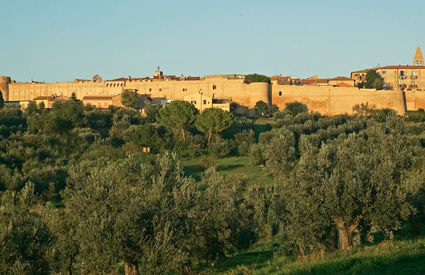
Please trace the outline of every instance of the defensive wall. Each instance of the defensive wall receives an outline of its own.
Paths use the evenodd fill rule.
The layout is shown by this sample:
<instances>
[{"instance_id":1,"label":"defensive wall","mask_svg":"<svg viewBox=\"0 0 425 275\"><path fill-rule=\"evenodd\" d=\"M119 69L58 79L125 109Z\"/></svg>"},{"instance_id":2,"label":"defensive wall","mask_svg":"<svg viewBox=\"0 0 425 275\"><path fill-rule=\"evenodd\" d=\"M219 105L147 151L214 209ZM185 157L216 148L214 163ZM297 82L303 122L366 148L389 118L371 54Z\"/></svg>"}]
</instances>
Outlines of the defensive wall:
<instances>
[{"instance_id":1,"label":"defensive wall","mask_svg":"<svg viewBox=\"0 0 425 275\"><path fill-rule=\"evenodd\" d=\"M410 91L386 90L360 89L353 87L312 86L282 85L275 81L271 83L257 83L245 84L242 78L228 78L224 76L207 76L198 80L141 79L124 79L109 81L93 81L87 80L62 83L41 83L33 82L29 83L15 82L8 77L0 76L0 88L6 101L27 101L42 96L56 95L70 97L74 92L78 98L82 99L86 96L113 96L121 94L124 89L136 89L141 94L149 94L153 97L164 97L170 100L183 100L188 94L199 92L208 97L220 99L230 99L238 104L254 108L256 102L261 100L267 103L275 104L280 108L284 108L287 103L297 101L306 104L310 111L316 111L326 115L334 115L346 113L351 114L354 105L364 103L375 105L379 108L390 108L395 110L400 114L404 114L406 110L416 110L420 108L425 109L425 91Z\"/></svg>"},{"instance_id":2,"label":"defensive wall","mask_svg":"<svg viewBox=\"0 0 425 275\"><path fill-rule=\"evenodd\" d=\"M37 97L54 95L70 97L74 93L79 100L86 96L111 96L120 94L124 89L137 89L139 94L149 94L153 97L165 97L171 100L183 99L186 95L200 91L207 96L214 98L226 98L245 106L254 107L257 101L262 100L267 103L271 103L269 95L269 85L266 83L257 83L245 84L243 79L231 79L220 77L215 78L207 78L199 80L191 80L145 79L139 80L105 81L98 82L86 81L80 81L65 83L12 83L8 84L9 92L9 101L15 101L32 100Z\"/></svg>"},{"instance_id":3,"label":"defensive wall","mask_svg":"<svg viewBox=\"0 0 425 275\"><path fill-rule=\"evenodd\" d=\"M405 94L406 106L408 111L411 111L421 109L419 108L425 109L425 91L406 91Z\"/></svg>"},{"instance_id":4,"label":"defensive wall","mask_svg":"<svg viewBox=\"0 0 425 275\"><path fill-rule=\"evenodd\" d=\"M377 108L389 108L393 109L398 113L402 115L406 113L406 106L404 96L402 91L392 90L381 90L377 91L373 89L360 89L353 87L310 86L280 85L274 82L272 85L272 103L282 108L288 103L296 101L300 102L306 105L310 111L314 111L326 115L334 115L347 113L352 115L355 104L368 103L371 105L376 105ZM425 92L423 96L425 104Z\"/></svg>"}]
</instances>

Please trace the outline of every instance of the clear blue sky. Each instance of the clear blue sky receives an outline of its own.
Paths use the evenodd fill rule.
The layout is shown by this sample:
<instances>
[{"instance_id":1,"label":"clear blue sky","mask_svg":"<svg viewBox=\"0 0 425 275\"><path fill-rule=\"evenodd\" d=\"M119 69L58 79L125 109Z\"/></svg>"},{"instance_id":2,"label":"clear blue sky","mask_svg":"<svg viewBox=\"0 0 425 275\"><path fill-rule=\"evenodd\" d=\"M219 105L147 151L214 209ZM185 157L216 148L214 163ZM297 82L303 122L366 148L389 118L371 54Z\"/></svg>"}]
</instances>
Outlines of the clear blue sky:
<instances>
[{"instance_id":1,"label":"clear blue sky","mask_svg":"<svg viewBox=\"0 0 425 275\"><path fill-rule=\"evenodd\" d=\"M348 76L351 71L377 65L411 64L417 45L422 46L425 54L425 0L399 1L383 1L279 0L252 1L248 0L137 1L53 0L0 0L1 7L0 74L9 76L18 81L71 81L75 78L90 78L97 73L105 79L129 76L138 77L151 75L158 65L167 74L199 75L225 73L252 73L292 75L306 77L318 74L322 77L342 75Z\"/></svg>"}]
</instances>

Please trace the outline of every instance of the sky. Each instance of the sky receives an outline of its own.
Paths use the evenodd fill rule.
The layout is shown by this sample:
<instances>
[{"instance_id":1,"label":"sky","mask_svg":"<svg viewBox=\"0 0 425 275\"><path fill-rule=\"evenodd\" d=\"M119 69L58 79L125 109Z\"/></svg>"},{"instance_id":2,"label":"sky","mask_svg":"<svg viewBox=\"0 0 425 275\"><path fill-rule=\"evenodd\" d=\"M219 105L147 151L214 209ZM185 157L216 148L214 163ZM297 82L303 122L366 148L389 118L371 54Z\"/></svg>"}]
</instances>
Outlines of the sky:
<instances>
[{"instance_id":1,"label":"sky","mask_svg":"<svg viewBox=\"0 0 425 275\"><path fill-rule=\"evenodd\" d=\"M425 0L399 1L388 0L384 1L283 0L208 0L175 1L85 0L0 0L1 7L0 32L0 75L7 75L18 81L39 81L54 82L71 81L76 78L89 79L97 73L105 80L123 77L142 77L152 75L158 65L165 74L200 76L208 74L219 74L236 73L240 74L257 73L268 75L278 74L305 77L316 75L322 77L349 76L351 71L379 65L412 64L417 45L425 49Z\"/></svg>"}]
</instances>

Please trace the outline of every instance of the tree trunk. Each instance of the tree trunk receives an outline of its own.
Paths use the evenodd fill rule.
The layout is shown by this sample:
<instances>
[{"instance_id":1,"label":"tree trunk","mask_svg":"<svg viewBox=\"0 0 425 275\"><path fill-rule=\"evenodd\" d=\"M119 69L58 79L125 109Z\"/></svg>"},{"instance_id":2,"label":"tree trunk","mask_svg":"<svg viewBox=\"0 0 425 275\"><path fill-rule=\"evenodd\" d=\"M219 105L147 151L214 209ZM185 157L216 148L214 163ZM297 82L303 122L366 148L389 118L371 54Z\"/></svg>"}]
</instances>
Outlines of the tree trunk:
<instances>
[{"instance_id":1,"label":"tree trunk","mask_svg":"<svg viewBox=\"0 0 425 275\"><path fill-rule=\"evenodd\" d=\"M212 136L212 132L213 131L209 130L208 135L208 139L207 144L209 144Z\"/></svg>"},{"instance_id":2,"label":"tree trunk","mask_svg":"<svg viewBox=\"0 0 425 275\"><path fill-rule=\"evenodd\" d=\"M338 235L339 245L339 249L344 251L345 250L349 250L351 247L351 242L352 236L350 236L349 231L348 233L347 227L341 226L343 227L338 227Z\"/></svg>"},{"instance_id":3,"label":"tree trunk","mask_svg":"<svg viewBox=\"0 0 425 275\"><path fill-rule=\"evenodd\" d=\"M125 263L125 275L137 275L138 273L135 265L131 264Z\"/></svg>"},{"instance_id":4,"label":"tree trunk","mask_svg":"<svg viewBox=\"0 0 425 275\"><path fill-rule=\"evenodd\" d=\"M186 141L185 135L185 131L183 127L181 130L183 140Z\"/></svg>"},{"instance_id":5,"label":"tree trunk","mask_svg":"<svg viewBox=\"0 0 425 275\"><path fill-rule=\"evenodd\" d=\"M349 250L352 246L353 237L353 233L357 228L362 217L363 216L358 216L352 225L348 225L341 219L335 219L335 222L338 232L339 249L342 250Z\"/></svg>"}]
</instances>

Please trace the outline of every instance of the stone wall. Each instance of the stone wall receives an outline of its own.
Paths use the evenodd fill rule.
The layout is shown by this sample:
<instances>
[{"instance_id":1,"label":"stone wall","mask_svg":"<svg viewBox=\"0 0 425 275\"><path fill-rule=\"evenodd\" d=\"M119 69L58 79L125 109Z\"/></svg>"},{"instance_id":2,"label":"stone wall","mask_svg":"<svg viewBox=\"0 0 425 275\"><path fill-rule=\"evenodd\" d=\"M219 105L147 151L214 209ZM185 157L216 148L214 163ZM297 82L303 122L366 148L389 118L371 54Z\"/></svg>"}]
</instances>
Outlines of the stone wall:
<instances>
[{"instance_id":1,"label":"stone wall","mask_svg":"<svg viewBox=\"0 0 425 275\"><path fill-rule=\"evenodd\" d=\"M297 101L307 105L309 111L314 111L326 115L334 115L347 113L352 114L354 105L364 103L368 103L371 105L376 105L377 108L389 108L393 109L398 113L402 115L406 113L406 107L402 91L388 90L383 90L377 91L373 89L343 88L335 87L307 86L279 85L274 83L272 86L272 102L281 108L285 107L286 103Z\"/></svg>"},{"instance_id":2,"label":"stone wall","mask_svg":"<svg viewBox=\"0 0 425 275\"><path fill-rule=\"evenodd\" d=\"M379 108L392 108L400 114L404 114L406 110L406 104L409 110L415 110L419 108L425 108L425 92L406 92L405 98L402 91L390 90L378 91L374 90L358 89L353 87L345 88L326 86L309 86L281 85L276 81L270 83L257 83L245 84L243 79L210 76L199 80L181 80L136 79L130 80L94 82L90 81L62 83L10 83L10 78L0 77L0 89L9 89L8 101L18 101L31 100L40 96L61 95L70 97L74 92L79 100L86 96L119 96L124 89L137 89L140 94L149 94L153 97L164 97L170 100L183 100L187 95L201 91L207 97L220 99L229 99L239 104L250 107L254 107L257 101L261 100L267 103L276 104L280 109L284 108L286 103L297 101L306 104L310 111L316 111L326 115L333 115L345 113L351 113L354 105L364 103L375 105Z\"/></svg>"}]
</instances>

